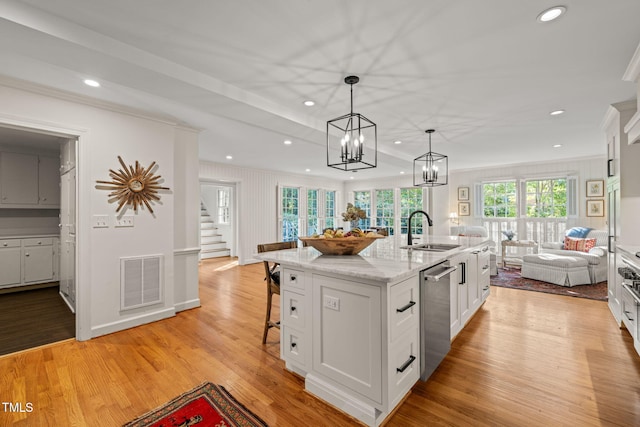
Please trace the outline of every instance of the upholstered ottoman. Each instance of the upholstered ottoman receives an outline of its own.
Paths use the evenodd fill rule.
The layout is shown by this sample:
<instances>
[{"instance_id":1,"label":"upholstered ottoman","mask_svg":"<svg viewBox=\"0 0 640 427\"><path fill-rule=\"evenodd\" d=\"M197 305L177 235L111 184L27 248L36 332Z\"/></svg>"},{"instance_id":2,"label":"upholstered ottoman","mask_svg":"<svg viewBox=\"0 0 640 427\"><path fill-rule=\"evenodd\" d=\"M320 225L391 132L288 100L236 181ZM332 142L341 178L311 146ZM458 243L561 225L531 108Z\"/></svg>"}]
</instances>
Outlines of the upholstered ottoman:
<instances>
[{"instance_id":1,"label":"upholstered ottoman","mask_svg":"<svg viewBox=\"0 0 640 427\"><path fill-rule=\"evenodd\" d=\"M522 277L529 278L568 287L587 284L591 284L587 260L583 258L542 253L544 254L538 254L524 255L521 272Z\"/></svg>"}]
</instances>

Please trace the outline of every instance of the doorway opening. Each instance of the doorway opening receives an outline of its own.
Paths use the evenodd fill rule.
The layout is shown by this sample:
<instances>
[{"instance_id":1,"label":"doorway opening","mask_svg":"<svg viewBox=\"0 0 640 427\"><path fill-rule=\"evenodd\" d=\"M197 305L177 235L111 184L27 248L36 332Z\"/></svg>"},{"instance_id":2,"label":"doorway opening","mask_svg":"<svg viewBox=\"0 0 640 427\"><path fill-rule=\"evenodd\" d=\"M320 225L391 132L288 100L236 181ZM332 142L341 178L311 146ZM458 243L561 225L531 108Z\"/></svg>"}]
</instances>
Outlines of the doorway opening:
<instances>
[{"instance_id":1,"label":"doorway opening","mask_svg":"<svg viewBox=\"0 0 640 427\"><path fill-rule=\"evenodd\" d=\"M217 181L203 181L200 185L200 199L201 203L200 218L200 260L211 258L227 256L236 256L237 248L236 193L236 183Z\"/></svg>"},{"instance_id":2,"label":"doorway opening","mask_svg":"<svg viewBox=\"0 0 640 427\"><path fill-rule=\"evenodd\" d=\"M62 340L76 337L76 298L77 294L75 261L76 221L76 174L77 152L76 137L27 127L0 124L0 322L3 326L0 354L6 354Z\"/></svg>"}]
</instances>

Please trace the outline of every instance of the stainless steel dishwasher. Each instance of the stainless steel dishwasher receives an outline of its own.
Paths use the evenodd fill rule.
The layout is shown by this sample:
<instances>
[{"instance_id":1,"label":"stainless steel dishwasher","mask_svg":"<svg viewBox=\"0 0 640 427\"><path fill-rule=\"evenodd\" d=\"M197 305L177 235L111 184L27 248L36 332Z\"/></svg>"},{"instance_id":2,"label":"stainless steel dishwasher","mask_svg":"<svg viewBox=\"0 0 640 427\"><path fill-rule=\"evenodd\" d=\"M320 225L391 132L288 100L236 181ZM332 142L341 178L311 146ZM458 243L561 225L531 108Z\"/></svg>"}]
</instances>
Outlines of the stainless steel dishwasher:
<instances>
[{"instance_id":1,"label":"stainless steel dishwasher","mask_svg":"<svg viewBox=\"0 0 640 427\"><path fill-rule=\"evenodd\" d=\"M421 352L421 380L426 381L439 365L450 349L451 340L450 327L450 276L457 268L446 261L422 271L420 275L420 292L421 304L420 308L421 338L420 342Z\"/></svg>"}]
</instances>

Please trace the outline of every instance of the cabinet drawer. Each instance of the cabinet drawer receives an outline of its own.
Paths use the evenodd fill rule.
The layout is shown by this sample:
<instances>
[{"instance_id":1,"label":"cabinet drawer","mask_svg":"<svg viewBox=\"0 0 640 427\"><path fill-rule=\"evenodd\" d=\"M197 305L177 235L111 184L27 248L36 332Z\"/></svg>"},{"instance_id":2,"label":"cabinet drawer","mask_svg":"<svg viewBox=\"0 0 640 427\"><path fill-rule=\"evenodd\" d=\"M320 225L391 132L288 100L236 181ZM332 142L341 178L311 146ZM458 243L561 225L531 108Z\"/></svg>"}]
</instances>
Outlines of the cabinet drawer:
<instances>
[{"instance_id":1,"label":"cabinet drawer","mask_svg":"<svg viewBox=\"0 0 640 427\"><path fill-rule=\"evenodd\" d=\"M405 333L394 343L390 344L389 355L389 381L390 401L393 405L406 394L420 377L420 355L418 327L416 326Z\"/></svg>"},{"instance_id":2,"label":"cabinet drawer","mask_svg":"<svg viewBox=\"0 0 640 427\"><path fill-rule=\"evenodd\" d=\"M403 332L418 325L419 317L419 283L415 277L392 286L390 292L389 318L391 322L390 331L390 338L391 342L395 341Z\"/></svg>"},{"instance_id":3,"label":"cabinet drawer","mask_svg":"<svg viewBox=\"0 0 640 427\"><path fill-rule=\"evenodd\" d=\"M622 290L621 301L622 314L621 319L634 339L637 339L637 324L638 306L629 289L625 285Z\"/></svg>"},{"instance_id":4,"label":"cabinet drawer","mask_svg":"<svg viewBox=\"0 0 640 427\"><path fill-rule=\"evenodd\" d=\"M288 268L284 268L283 271L284 280L283 281L284 286L287 287L296 288L303 291L305 290L305 276L303 271Z\"/></svg>"},{"instance_id":5,"label":"cabinet drawer","mask_svg":"<svg viewBox=\"0 0 640 427\"><path fill-rule=\"evenodd\" d=\"M307 314L307 309L305 305L305 296L298 293L285 290L282 294L281 309L282 324L302 330L304 330L305 322L305 318Z\"/></svg>"},{"instance_id":6,"label":"cabinet drawer","mask_svg":"<svg viewBox=\"0 0 640 427\"><path fill-rule=\"evenodd\" d=\"M22 247L21 246L21 240L19 239L6 239L4 240L0 240L0 248Z\"/></svg>"},{"instance_id":7,"label":"cabinet drawer","mask_svg":"<svg viewBox=\"0 0 640 427\"><path fill-rule=\"evenodd\" d=\"M24 247L43 246L52 246L53 242L53 238L30 238L26 239L22 239Z\"/></svg>"},{"instance_id":8,"label":"cabinet drawer","mask_svg":"<svg viewBox=\"0 0 640 427\"><path fill-rule=\"evenodd\" d=\"M304 333L301 332L293 328L287 326L283 326L282 330L283 350L283 359L286 361L293 361L300 365L305 366L305 355L306 349Z\"/></svg>"}]
</instances>

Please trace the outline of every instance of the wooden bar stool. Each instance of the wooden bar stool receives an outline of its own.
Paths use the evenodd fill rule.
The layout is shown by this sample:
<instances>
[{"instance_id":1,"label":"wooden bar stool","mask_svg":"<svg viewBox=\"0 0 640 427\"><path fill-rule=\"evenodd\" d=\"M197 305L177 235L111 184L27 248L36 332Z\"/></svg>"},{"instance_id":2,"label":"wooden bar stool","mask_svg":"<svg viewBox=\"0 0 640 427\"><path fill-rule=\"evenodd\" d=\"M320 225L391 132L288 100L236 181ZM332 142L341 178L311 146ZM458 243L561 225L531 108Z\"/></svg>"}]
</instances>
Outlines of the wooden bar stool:
<instances>
[{"instance_id":1,"label":"wooden bar stool","mask_svg":"<svg viewBox=\"0 0 640 427\"><path fill-rule=\"evenodd\" d=\"M273 327L280 328L280 321L275 322L271 320L271 308L273 295L280 295L280 273L278 269L278 263L271 263L267 261L263 261L265 270L265 279L267 283L267 306L262 343L265 344L268 332L269 329ZM291 241L289 242L280 242L264 244L258 244L257 249L258 253L288 249L297 248L297 241Z\"/></svg>"}]
</instances>

